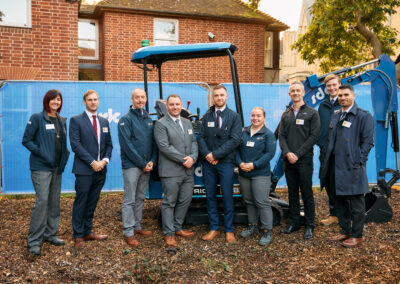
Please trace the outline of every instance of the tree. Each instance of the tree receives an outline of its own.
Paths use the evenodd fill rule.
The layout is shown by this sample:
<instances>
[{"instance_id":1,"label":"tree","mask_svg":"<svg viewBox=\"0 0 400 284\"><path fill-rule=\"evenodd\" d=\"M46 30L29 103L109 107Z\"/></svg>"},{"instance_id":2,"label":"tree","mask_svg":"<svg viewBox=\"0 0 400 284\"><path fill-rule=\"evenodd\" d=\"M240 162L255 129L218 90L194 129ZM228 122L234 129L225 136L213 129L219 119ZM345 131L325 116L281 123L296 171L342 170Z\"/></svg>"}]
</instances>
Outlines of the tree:
<instances>
[{"instance_id":1,"label":"tree","mask_svg":"<svg viewBox=\"0 0 400 284\"><path fill-rule=\"evenodd\" d=\"M253 10L257 10L261 1L262 0L245 0L246 4Z\"/></svg>"},{"instance_id":2,"label":"tree","mask_svg":"<svg viewBox=\"0 0 400 284\"><path fill-rule=\"evenodd\" d=\"M2 17L3 19L4 14L1 10L0 12L0 22L4 21L3 20Z\"/></svg>"},{"instance_id":3,"label":"tree","mask_svg":"<svg viewBox=\"0 0 400 284\"><path fill-rule=\"evenodd\" d=\"M373 58L377 58L383 53L393 55L395 47L399 44L396 40L397 31L388 25L388 15L392 15L396 13L395 8L400 5L400 0L316 0L310 8L310 12L312 19L307 31L299 37L292 47L300 52L302 59L311 64L318 60L320 61L320 69L324 72L328 72L339 67L355 65L362 61L367 61Z\"/></svg>"}]
</instances>

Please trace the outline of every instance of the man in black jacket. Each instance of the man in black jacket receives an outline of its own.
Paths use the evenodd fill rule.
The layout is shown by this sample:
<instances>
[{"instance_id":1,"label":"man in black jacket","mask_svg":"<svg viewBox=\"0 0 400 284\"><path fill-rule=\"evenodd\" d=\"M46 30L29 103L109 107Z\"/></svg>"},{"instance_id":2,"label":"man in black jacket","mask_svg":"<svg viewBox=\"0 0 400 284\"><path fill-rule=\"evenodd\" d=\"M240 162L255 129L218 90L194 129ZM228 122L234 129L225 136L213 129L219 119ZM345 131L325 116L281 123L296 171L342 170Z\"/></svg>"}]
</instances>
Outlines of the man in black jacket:
<instances>
[{"instance_id":1,"label":"man in black jacket","mask_svg":"<svg viewBox=\"0 0 400 284\"><path fill-rule=\"evenodd\" d=\"M228 96L226 88L221 85L217 85L213 90L213 98L215 105L206 113L202 119L202 126L198 138L199 153L203 159L202 169L206 191L208 217L210 224L210 232L201 238L204 240L209 241L219 235L219 220L217 198L217 183L219 182L222 191L224 210L224 227L226 234L226 241L229 243L235 242L233 223L234 213L233 190L234 169L235 163L236 150L240 143L242 134L242 126L240 118L238 114L227 107L226 102Z\"/></svg>"},{"instance_id":2,"label":"man in black jacket","mask_svg":"<svg viewBox=\"0 0 400 284\"><path fill-rule=\"evenodd\" d=\"M303 98L305 93L303 84L300 82L293 82L289 88L289 95L294 103L286 109L281 118L279 132L279 141L284 159L284 169L288 187L289 199L289 219L290 223L286 230L281 232L289 234L299 229L300 221L299 187L304 204L305 218L305 229L304 238L309 239L313 238L313 233L315 213L314 202L312 187L313 161L313 147L316 143L320 134L320 119L317 111L304 103Z\"/></svg>"},{"instance_id":3,"label":"man in black jacket","mask_svg":"<svg viewBox=\"0 0 400 284\"><path fill-rule=\"evenodd\" d=\"M334 74L331 74L324 78L326 89L329 95L319 106L318 111L320 117L321 127L321 131L319 140L317 144L320 149L320 162L322 163L326 144L328 137L329 127L333 114L340 111L340 106L337 97L340 84L340 80L338 76ZM329 202L329 217L320 221L324 225L329 225L338 223L338 220L334 204L335 196L334 184L334 179L330 178L324 185L321 182L321 190L324 186L328 196Z\"/></svg>"}]
</instances>

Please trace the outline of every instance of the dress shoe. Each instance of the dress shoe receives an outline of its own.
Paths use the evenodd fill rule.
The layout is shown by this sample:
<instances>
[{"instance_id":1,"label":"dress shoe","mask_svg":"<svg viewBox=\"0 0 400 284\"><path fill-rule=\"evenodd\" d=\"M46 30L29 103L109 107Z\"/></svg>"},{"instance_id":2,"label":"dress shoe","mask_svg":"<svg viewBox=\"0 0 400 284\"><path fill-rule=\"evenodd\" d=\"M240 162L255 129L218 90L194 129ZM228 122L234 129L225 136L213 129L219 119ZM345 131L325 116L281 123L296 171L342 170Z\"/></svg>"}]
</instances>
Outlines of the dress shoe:
<instances>
[{"instance_id":1,"label":"dress shoe","mask_svg":"<svg viewBox=\"0 0 400 284\"><path fill-rule=\"evenodd\" d=\"M346 240L352 237L350 236L352 235L348 235L338 234L339 235L332 236L327 238L327 240L334 242L341 242Z\"/></svg>"},{"instance_id":2,"label":"dress shoe","mask_svg":"<svg viewBox=\"0 0 400 284\"><path fill-rule=\"evenodd\" d=\"M273 237L272 236L272 232L269 230L264 230L261 238L259 241L259 243L261 246L265 246L269 245L272 241Z\"/></svg>"},{"instance_id":3,"label":"dress shoe","mask_svg":"<svg viewBox=\"0 0 400 284\"><path fill-rule=\"evenodd\" d=\"M75 248L82 248L86 246L85 242L83 238L77 238L74 240L74 244Z\"/></svg>"},{"instance_id":4,"label":"dress shoe","mask_svg":"<svg viewBox=\"0 0 400 284\"><path fill-rule=\"evenodd\" d=\"M177 245L177 243L174 236L172 235L168 236L165 236L165 241L167 246L169 246L176 247Z\"/></svg>"},{"instance_id":5,"label":"dress shoe","mask_svg":"<svg viewBox=\"0 0 400 284\"><path fill-rule=\"evenodd\" d=\"M205 241L209 241L213 240L216 236L220 235L220 232L215 230L210 230L207 234L202 237L203 240Z\"/></svg>"},{"instance_id":6,"label":"dress shoe","mask_svg":"<svg viewBox=\"0 0 400 284\"><path fill-rule=\"evenodd\" d=\"M134 233L135 235L150 236L153 234L152 231L146 230L139 229L141 230L135 230Z\"/></svg>"},{"instance_id":7,"label":"dress shoe","mask_svg":"<svg viewBox=\"0 0 400 284\"><path fill-rule=\"evenodd\" d=\"M41 251L39 246L32 246L32 247L28 249L29 253L33 254L34 255L39 256L41 255Z\"/></svg>"},{"instance_id":8,"label":"dress shoe","mask_svg":"<svg viewBox=\"0 0 400 284\"><path fill-rule=\"evenodd\" d=\"M109 237L106 235L96 234L92 232L91 234L90 232L90 234L83 237L83 240L86 241L96 240L99 241L107 239Z\"/></svg>"},{"instance_id":9,"label":"dress shoe","mask_svg":"<svg viewBox=\"0 0 400 284\"><path fill-rule=\"evenodd\" d=\"M195 235L195 233L191 231L184 230L180 230L180 231L175 232L175 236L176 235L183 237L191 237Z\"/></svg>"},{"instance_id":10,"label":"dress shoe","mask_svg":"<svg viewBox=\"0 0 400 284\"><path fill-rule=\"evenodd\" d=\"M313 228L311 227L306 227L305 230L304 235L304 239L312 239L313 237Z\"/></svg>"},{"instance_id":11,"label":"dress shoe","mask_svg":"<svg viewBox=\"0 0 400 284\"><path fill-rule=\"evenodd\" d=\"M226 232L226 242L229 243L234 243L236 240L233 232Z\"/></svg>"},{"instance_id":12,"label":"dress shoe","mask_svg":"<svg viewBox=\"0 0 400 284\"><path fill-rule=\"evenodd\" d=\"M288 234L290 234L300 229L299 228L298 226L289 225L286 229L281 231L281 233Z\"/></svg>"},{"instance_id":13,"label":"dress shoe","mask_svg":"<svg viewBox=\"0 0 400 284\"><path fill-rule=\"evenodd\" d=\"M338 222L338 218L335 216L329 216L328 218L321 220L321 224L328 226L333 224L337 224Z\"/></svg>"},{"instance_id":14,"label":"dress shoe","mask_svg":"<svg viewBox=\"0 0 400 284\"><path fill-rule=\"evenodd\" d=\"M259 234L258 225L253 224L251 225L245 230L240 233L240 234L243 238L247 238L255 234Z\"/></svg>"},{"instance_id":15,"label":"dress shoe","mask_svg":"<svg viewBox=\"0 0 400 284\"><path fill-rule=\"evenodd\" d=\"M132 236L126 237L126 236L124 237L127 244L133 247L139 246L139 242L135 237L133 234Z\"/></svg>"},{"instance_id":16,"label":"dress shoe","mask_svg":"<svg viewBox=\"0 0 400 284\"><path fill-rule=\"evenodd\" d=\"M348 239L343 242L342 241L342 246L346 247L351 248L355 247L361 244L362 242L362 238L354 238L352 237Z\"/></svg>"},{"instance_id":17,"label":"dress shoe","mask_svg":"<svg viewBox=\"0 0 400 284\"><path fill-rule=\"evenodd\" d=\"M55 238L49 239L45 239L44 241L49 243L55 246L61 246L65 245L65 242L62 240L56 237Z\"/></svg>"}]
</instances>

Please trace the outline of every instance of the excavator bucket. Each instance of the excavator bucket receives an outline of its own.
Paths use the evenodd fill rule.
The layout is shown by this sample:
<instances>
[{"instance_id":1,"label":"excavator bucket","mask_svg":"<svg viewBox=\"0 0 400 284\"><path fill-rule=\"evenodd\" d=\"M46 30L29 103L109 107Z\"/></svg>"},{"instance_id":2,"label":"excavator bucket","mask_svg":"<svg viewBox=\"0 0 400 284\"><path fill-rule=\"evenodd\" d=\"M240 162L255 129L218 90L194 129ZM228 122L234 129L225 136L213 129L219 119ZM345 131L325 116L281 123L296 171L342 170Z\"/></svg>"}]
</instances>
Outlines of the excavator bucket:
<instances>
[{"instance_id":1,"label":"excavator bucket","mask_svg":"<svg viewBox=\"0 0 400 284\"><path fill-rule=\"evenodd\" d=\"M365 215L365 223L373 222L377 223L381 223L388 222L392 219L393 211L388 201L388 196L381 191L378 186L374 186L370 193L366 194L365 199L366 212Z\"/></svg>"}]
</instances>

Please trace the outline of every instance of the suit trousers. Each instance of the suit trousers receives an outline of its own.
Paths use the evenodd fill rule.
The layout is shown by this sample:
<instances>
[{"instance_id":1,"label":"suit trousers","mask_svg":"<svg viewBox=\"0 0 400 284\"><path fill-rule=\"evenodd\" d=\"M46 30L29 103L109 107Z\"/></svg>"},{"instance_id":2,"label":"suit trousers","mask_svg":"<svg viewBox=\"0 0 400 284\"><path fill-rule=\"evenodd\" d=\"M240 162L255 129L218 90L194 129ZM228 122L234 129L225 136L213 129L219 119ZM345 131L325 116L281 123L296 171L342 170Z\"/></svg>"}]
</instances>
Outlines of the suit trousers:
<instances>
[{"instance_id":1,"label":"suit trousers","mask_svg":"<svg viewBox=\"0 0 400 284\"><path fill-rule=\"evenodd\" d=\"M164 197L162 203L162 222L163 234L167 236L173 235L177 232L182 230L182 226L192 199L193 193L194 183L194 179L193 175L183 175L185 176L171 177L161 177L162 189L163 189Z\"/></svg>"},{"instance_id":2,"label":"suit trousers","mask_svg":"<svg viewBox=\"0 0 400 284\"><path fill-rule=\"evenodd\" d=\"M58 168L53 171L31 171L31 177L36 195L36 201L32 211L30 226L27 243L28 243L28 248L35 246L40 246L44 240L51 240L57 238L57 234L60 218L60 202L61 180L61 174L57 174Z\"/></svg>"},{"instance_id":3,"label":"suit trousers","mask_svg":"<svg viewBox=\"0 0 400 284\"><path fill-rule=\"evenodd\" d=\"M258 224L260 218L260 220L262 229L272 230L273 224L273 215L269 197L271 182L271 176L257 176L248 178L241 176L239 178L240 187L243 198L247 208L248 220L249 224Z\"/></svg>"},{"instance_id":4,"label":"suit trousers","mask_svg":"<svg viewBox=\"0 0 400 284\"><path fill-rule=\"evenodd\" d=\"M334 155L332 155L330 159L331 159L329 163L328 172L327 171L328 176L327 181L325 185L326 192L328 196L329 202L329 208L330 216L337 216L336 210L335 207L336 191L335 182L335 172Z\"/></svg>"},{"instance_id":5,"label":"suit trousers","mask_svg":"<svg viewBox=\"0 0 400 284\"><path fill-rule=\"evenodd\" d=\"M218 181L221 186L224 210L224 228L225 232L233 232L234 228L233 226L234 212L233 188L234 178L234 163L219 163L216 165L210 165L207 161L203 161L202 166L202 171L204 182L206 189L206 196L208 217L210 225L210 230L219 230L219 223L218 204L216 194L217 196L217 187Z\"/></svg>"},{"instance_id":6,"label":"suit trousers","mask_svg":"<svg viewBox=\"0 0 400 284\"><path fill-rule=\"evenodd\" d=\"M141 228L142 213L144 202L149 184L150 172L144 172L141 168L132 168L122 169L124 185L124 193L122 209L123 234L128 237L134 235L134 230L140 230Z\"/></svg>"},{"instance_id":7,"label":"suit trousers","mask_svg":"<svg viewBox=\"0 0 400 284\"><path fill-rule=\"evenodd\" d=\"M362 238L365 218L365 200L364 193L360 195L346 196L341 196L337 195L335 203L336 206L337 216L339 220L339 224L341 229L340 233L344 235L351 235L355 238Z\"/></svg>"},{"instance_id":8,"label":"suit trousers","mask_svg":"<svg viewBox=\"0 0 400 284\"><path fill-rule=\"evenodd\" d=\"M305 220L305 226L315 228L315 208L312 187L313 162L311 157L306 159L300 159L295 164L291 164L287 161L285 161L284 166L285 175L288 187L289 199L289 221L292 226L300 226L300 212L299 189L300 189L304 206Z\"/></svg>"},{"instance_id":9,"label":"suit trousers","mask_svg":"<svg viewBox=\"0 0 400 284\"><path fill-rule=\"evenodd\" d=\"M81 238L88 235L92 232L94 214L101 191L106 179L106 175L104 173L96 172L91 175L81 175L75 174L76 179L75 182L75 188L76 194L73 206L72 218L73 234L74 238Z\"/></svg>"}]
</instances>

